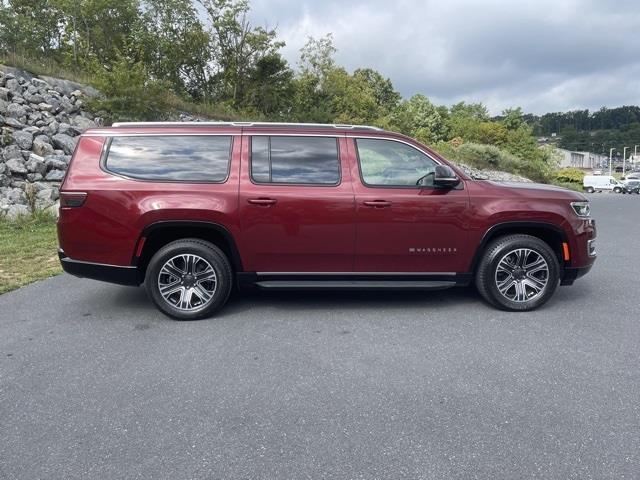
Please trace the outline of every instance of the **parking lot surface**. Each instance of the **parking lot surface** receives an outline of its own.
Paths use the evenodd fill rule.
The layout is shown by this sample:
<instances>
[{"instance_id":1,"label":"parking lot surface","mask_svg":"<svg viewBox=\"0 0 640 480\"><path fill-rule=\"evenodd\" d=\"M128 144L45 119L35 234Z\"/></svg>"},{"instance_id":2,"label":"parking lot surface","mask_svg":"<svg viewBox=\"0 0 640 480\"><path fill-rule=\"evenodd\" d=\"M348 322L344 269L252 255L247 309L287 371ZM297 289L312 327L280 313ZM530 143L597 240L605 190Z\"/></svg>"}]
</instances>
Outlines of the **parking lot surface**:
<instances>
[{"instance_id":1,"label":"parking lot surface","mask_svg":"<svg viewBox=\"0 0 640 480\"><path fill-rule=\"evenodd\" d=\"M599 258L591 273L570 287L560 287L553 299L539 311L519 314L500 312L484 304L471 288L428 293L257 293L235 298L217 318L185 324L160 315L147 299L144 290L99 283L64 275L0 296L0 478L132 479L137 478L303 479L308 478L611 479L640 478L640 197L593 193L592 208L599 230Z\"/></svg>"}]
</instances>

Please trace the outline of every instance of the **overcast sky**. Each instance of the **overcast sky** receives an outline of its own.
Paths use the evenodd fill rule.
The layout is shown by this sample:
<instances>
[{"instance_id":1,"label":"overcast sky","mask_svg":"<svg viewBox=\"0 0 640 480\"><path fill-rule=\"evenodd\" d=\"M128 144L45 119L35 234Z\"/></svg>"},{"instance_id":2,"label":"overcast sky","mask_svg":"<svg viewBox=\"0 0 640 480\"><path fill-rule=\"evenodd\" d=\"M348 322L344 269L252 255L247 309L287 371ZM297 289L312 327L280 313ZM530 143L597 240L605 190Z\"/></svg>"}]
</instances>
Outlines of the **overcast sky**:
<instances>
[{"instance_id":1,"label":"overcast sky","mask_svg":"<svg viewBox=\"0 0 640 480\"><path fill-rule=\"evenodd\" d=\"M309 35L319 37L332 32L337 50L336 60L350 71L361 66L372 67L391 79L398 90L406 97L422 92L436 103L449 105L458 101L484 102L495 115L505 107L522 106L526 112L537 113L640 103L640 0L322 0L251 0L253 24L277 26L280 38L288 43L282 52L293 66L297 64L300 49Z\"/></svg>"}]
</instances>

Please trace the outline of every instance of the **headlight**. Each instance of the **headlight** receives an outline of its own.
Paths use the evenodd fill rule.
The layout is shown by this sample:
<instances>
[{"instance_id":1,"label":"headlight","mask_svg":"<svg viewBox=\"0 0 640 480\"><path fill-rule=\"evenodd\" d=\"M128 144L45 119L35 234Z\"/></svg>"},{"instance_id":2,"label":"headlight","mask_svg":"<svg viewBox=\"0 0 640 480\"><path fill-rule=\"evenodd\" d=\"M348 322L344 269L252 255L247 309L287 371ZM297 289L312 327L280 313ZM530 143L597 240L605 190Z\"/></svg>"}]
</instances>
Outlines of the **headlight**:
<instances>
[{"instance_id":1,"label":"headlight","mask_svg":"<svg viewBox=\"0 0 640 480\"><path fill-rule=\"evenodd\" d=\"M580 217L589 217L590 215L590 206L588 201L583 201L585 202L572 202L571 205L575 213Z\"/></svg>"}]
</instances>

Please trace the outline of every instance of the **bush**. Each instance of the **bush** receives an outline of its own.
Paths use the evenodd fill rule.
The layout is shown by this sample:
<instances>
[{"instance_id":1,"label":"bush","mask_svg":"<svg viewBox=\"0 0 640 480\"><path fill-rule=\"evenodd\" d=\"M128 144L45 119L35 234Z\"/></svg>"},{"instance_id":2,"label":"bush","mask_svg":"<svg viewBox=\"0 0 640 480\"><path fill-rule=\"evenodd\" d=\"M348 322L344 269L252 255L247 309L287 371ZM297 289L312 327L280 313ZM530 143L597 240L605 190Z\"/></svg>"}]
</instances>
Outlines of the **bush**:
<instances>
[{"instance_id":1,"label":"bush","mask_svg":"<svg viewBox=\"0 0 640 480\"><path fill-rule=\"evenodd\" d=\"M582 184L585 174L583 171L576 168L565 168L560 170L555 173L555 181L562 183L575 183Z\"/></svg>"},{"instance_id":2,"label":"bush","mask_svg":"<svg viewBox=\"0 0 640 480\"><path fill-rule=\"evenodd\" d=\"M161 120L165 118L170 108L168 103L170 94L168 86L161 82L150 78L143 64L139 62L134 62L121 55L111 66L108 70L101 67L94 67L97 75L93 85L105 96L103 98L91 100L89 106L95 111L106 110L109 121L130 120Z\"/></svg>"}]
</instances>

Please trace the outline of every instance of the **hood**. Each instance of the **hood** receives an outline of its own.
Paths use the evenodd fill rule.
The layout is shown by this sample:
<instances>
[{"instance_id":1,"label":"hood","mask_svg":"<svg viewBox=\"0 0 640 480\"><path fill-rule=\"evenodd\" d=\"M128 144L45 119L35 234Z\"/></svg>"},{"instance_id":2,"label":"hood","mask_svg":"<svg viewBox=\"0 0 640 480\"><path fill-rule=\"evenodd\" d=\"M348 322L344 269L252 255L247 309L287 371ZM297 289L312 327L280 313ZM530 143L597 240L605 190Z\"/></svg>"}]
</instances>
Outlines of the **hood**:
<instances>
[{"instance_id":1,"label":"hood","mask_svg":"<svg viewBox=\"0 0 640 480\"><path fill-rule=\"evenodd\" d=\"M584 194L558 186L546 184L523 182L503 182L486 180L479 183L491 184L491 187L505 190L505 194L508 195L507 191L509 191L515 196L522 197L520 196L544 197L568 199L574 201L588 201L588 199Z\"/></svg>"}]
</instances>

